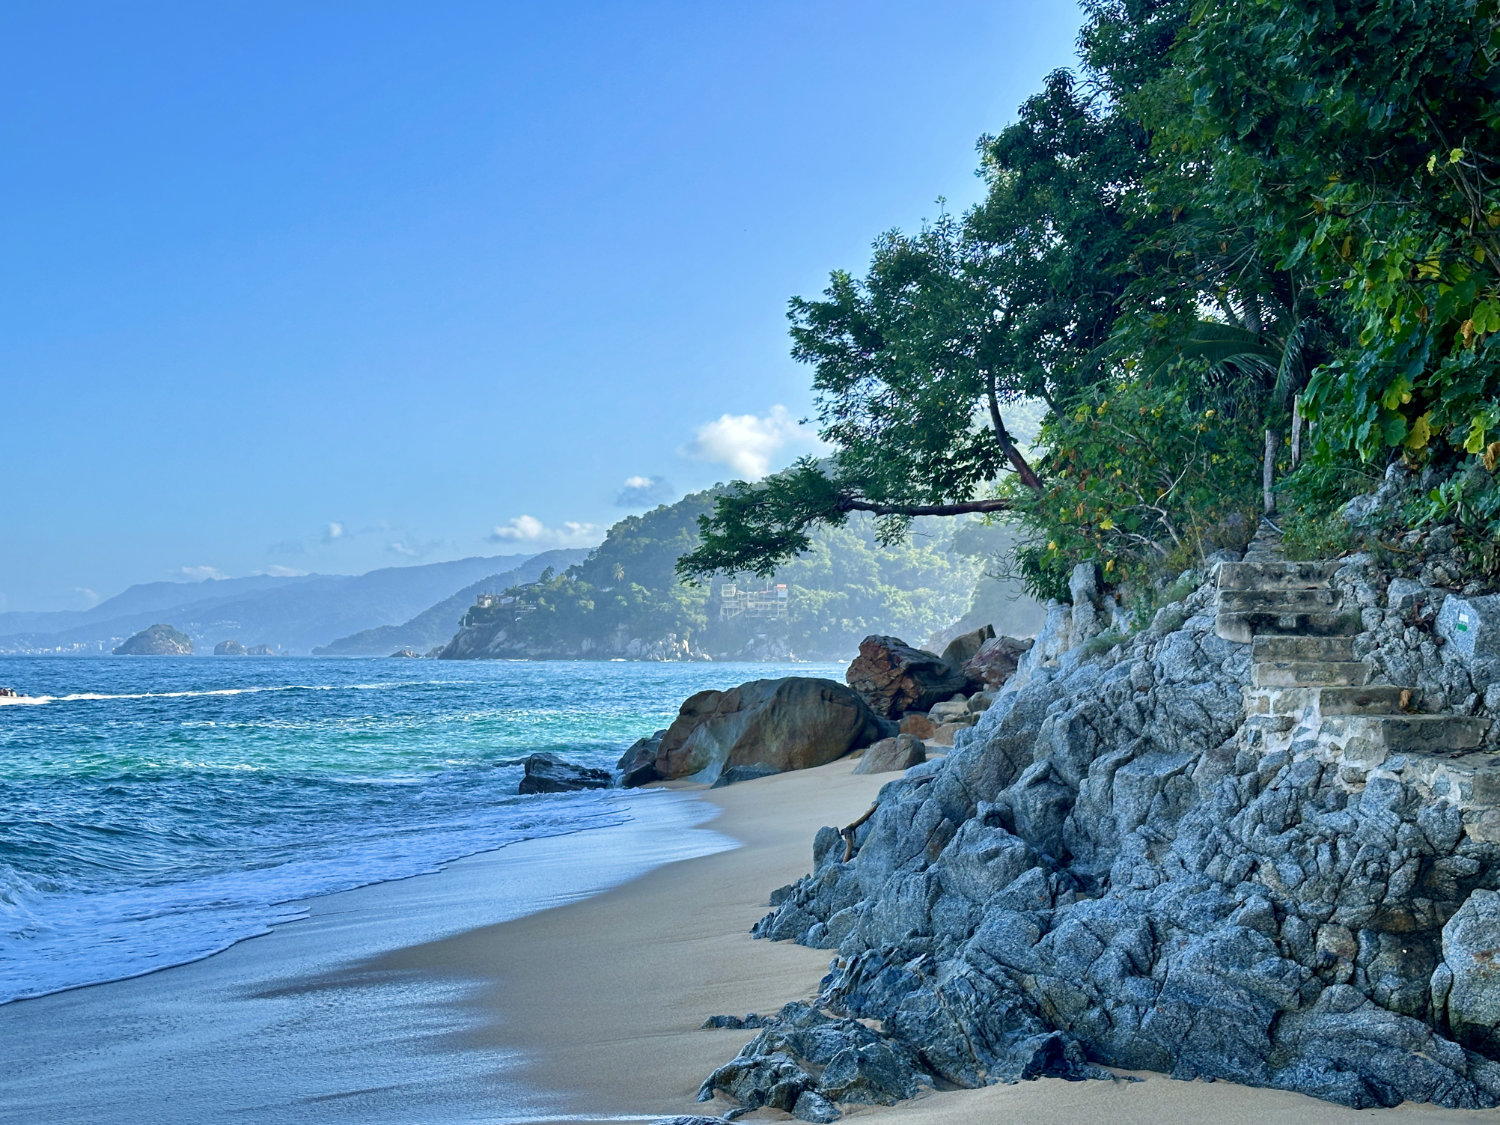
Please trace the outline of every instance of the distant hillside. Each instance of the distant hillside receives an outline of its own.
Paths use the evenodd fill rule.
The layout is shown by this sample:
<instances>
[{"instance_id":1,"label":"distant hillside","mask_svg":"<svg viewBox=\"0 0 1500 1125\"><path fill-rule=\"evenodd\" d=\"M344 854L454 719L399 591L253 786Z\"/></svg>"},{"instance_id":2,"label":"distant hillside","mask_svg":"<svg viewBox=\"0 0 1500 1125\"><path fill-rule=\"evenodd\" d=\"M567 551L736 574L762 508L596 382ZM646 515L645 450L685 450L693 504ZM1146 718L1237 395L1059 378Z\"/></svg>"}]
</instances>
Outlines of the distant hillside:
<instances>
[{"instance_id":1,"label":"distant hillside","mask_svg":"<svg viewBox=\"0 0 1500 1125\"><path fill-rule=\"evenodd\" d=\"M519 567L480 579L400 625L384 625L341 638L327 645L313 649L313 654L320 656L387 656L399 649L408 647L422 654L447 642L458 627L460 621L480 593L499 593L512 586L534 582L549 568L561 570L581 561L590 553L585 549L565 549L546 552L528 560Z\"/></svg>"},{"instance_id":2,"label":"distant hillside","mask_svg":"<svg viewBox=\"0 0 1500 1125\"><path fill-rule=\"evenodd\" d=\"M471 557L444 563L385 568L357 576L312 575L287 578L262 577L183 583L155 583L136 586L90 610L74 614L0 614L0 652L106 652L135 633L165 619L190 636L205 652L228 638L249 645L265 643L284 653L304 654L316 646L358 631L405 620L481 578L520 567L531 555Z\"/></svg>"},{"instance_id":3,"label":"distant hillside","mask_svg":"<svg viewBox=\"0 0 1500 1125\"><path fill-rule=\"evenodd\" d=\"M916 521L911 542L881 547L873 520L857 514L843 526L818 529L808 552L786 564L770 582L752 578L734 584L752 594L726 595L722 579L709 586L683 586L673 570L678 558L698 544L698 517L711 509L715 492L702 492L617 523L583 562L528 586L517 586L507 593L515 600L477 610L442 654L447 657L594 658L680 658L705 654L716 658L835 658L852 655L860 639L872 633L891 633L919 643L976 607L974 595L986 562L977 542L954 543L956 534L968 525L949 520ZM1007 607L1005 627L1016 628L1039 613L1035 603L1027 599ZM1020 596L1019 583L1008 582L1004 592ZM733 615L748 597L756 606ZM786 585L784 600L774 588Z\"/></svg>"}]
</instances>

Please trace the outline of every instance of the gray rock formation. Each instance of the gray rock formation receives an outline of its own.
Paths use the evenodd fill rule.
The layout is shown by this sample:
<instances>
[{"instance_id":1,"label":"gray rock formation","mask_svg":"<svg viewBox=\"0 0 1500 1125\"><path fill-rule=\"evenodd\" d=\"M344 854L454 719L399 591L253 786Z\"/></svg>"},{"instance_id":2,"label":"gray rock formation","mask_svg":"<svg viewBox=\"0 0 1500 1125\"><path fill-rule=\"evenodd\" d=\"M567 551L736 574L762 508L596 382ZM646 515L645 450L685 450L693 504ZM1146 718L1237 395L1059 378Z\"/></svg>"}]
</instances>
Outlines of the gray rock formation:
<instances>
[{"instance_id":1,"label":"gray rock formation","mask_svg":"<svg viewBox=\"0 0 1500 1125\"><path fill-rule=\"evenodd\" d=\"M1500 595L1467 598L1452 595L1442 598L1433 631L1453 648L1454 653L1467 660L1500 658ZM1407 584L1401 591L1405 598L1414 601L1420 597L1423 589L1420 583L1397 579Z\"/></svg>"},{"instance_id":2,"label":"gray rock formation","mask_svg":"<svg viewBox=\"0 0 1500 1125\"><path fill-rule=\"evenodd\" d=\"M648 780L690 777L712 783L722 774L739 769L738 779L824 764L894 732L894 724L882 723L852 690L834 681L807 677L755 680L726 691L701 691L683 703L677 718L660 737L651 767L656 777L646 776L645 749L639 742L620 763L630 776Z\"/></svg>"},{"instance_id":3,"label":"gray rock formation","mask_svg":"<svg viewBox=\"0 0 1500 1125\"><path fill-rule=\"evenodd\" d=\"M859 654L846 671L846 680L877 716L897 720L907 711L925 711L934 704L947 699L964 687L966 679L965 673L934 653L914 648L897 638L877 635L864 638L859 647Z\"/></svg>"},{"instance_id":4,"label":"gray rock formation","mask_svg":"<svg viewBox=\"0 0 1500 1125\"><path fill-rule=\"evenodd\" d=\"M1500 1003L1491 957L1500 946L1499 771L1481 751L1428 753L1361 742L1331 704L1356 689L1326 689L1329 717L1319 717L1316 695L1306 715L1245 714L1251 647L1216 636L1213 590L1206 584L1129 641L1091 656L1056 642L1078 619L1060 608L1017 674L943 762L926 764L884 786L874 815L856 830L851 860L836 829L819 830L812 873L778 893L754 933L836 952L815 1004L788 1008L706 1083L702 1094L796 1110L805 1094L846 1102L848 1062L828 1078L839 1051L870 1052L881 1096L902 1097L922 1080L968 1087L1053 1073L1086 1078L1097 1064L1293 1090L1353 1107L1390 1106L1409 1099L1468 1109L1500 1105L1500 1051L1493 1039ZM1360 652L1382 676L1396 647L1381 640L1390 625L1367 560L1354 558L1332 580L1345 605L1369 613L1365 634L1337 643ZM1461 685L1433 648L1418 667ZM1404 730L1400 713L1381 721Z\"/></svg>"},{"instance_id":5,"label":"gray rock formation","mask_svg":"<svg viewBox=\"0 0 1500 1125\"><path fill-rule=\"evenodd\" d=\"M131 637L113 650L114 655L191 655L195 652L193 642L187 635L167 624L155 624Z\"/></svg>"},{"instance_id":6,"label":"gray rock formation","mask_svg":"<svg viewBox=\"0 0 1500 1125\"><path fill-rule=\"evenodd\" d=\"M226 639L215 645L214 656L241 656L248 655L248 650L243 644L236 640Z\"/></svg>"},{"instance_id":7,"label":"gray rock formation","mask_svg":"<svg viewBox=\"0 0 1500 1125\"><path fill-rule=\"evenodd\" d=\"M518 794L529 794L567 792L588 789L609 788L613 783L613 778L609 771L585 767L566 762L550 753L535 753L527 757L524 763L524 775L518 787Z\"/></svg>"}]
</instances>

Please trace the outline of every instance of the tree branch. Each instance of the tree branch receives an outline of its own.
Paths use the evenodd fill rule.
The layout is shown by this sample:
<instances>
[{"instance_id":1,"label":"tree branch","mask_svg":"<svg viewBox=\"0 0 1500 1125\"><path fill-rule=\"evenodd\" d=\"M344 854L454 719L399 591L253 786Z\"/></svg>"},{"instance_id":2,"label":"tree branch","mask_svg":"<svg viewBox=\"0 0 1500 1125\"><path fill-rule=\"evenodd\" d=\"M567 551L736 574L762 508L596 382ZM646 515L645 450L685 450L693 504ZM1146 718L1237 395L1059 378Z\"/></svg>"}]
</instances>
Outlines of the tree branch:
<instances>
[{"instance_id":1,"label":"tree branch","mask_svg":"<svg viewBox=\"0 0 1500 1125\"><path fill-rule=\"evenodd\" d=\"M884 503L849 497L841 497L835 502L840 510L869 512L878 515L911 516L941 516L1006 511L1014 509L1012 503L1005 499L990 499L938 504L916 504Z\"/></svg>"},{"instance_id":2,"label":"tree branch","mask_svg":"<svg viewBox=\"0 0 1500 1125\"><path fill-rule=\"evenodd\" d=\"M997 443L1026 486L1036 492L1042 491L1042 482L1038 476L1015 445L1004 424L998 400L995 372L987 371L986 388L989 409Z\"/></svg>"}]
</instances>

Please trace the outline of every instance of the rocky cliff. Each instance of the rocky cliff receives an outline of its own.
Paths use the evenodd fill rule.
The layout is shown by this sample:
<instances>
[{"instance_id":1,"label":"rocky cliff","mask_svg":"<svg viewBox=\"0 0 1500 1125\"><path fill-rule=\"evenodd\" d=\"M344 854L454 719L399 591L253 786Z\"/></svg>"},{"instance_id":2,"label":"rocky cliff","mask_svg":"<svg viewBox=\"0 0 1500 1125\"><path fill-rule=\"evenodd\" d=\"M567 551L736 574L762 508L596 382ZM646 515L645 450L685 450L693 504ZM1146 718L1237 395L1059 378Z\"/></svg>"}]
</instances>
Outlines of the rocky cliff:
<instances>
[{"instance_id":1,"label":"rocky cliff","mask_svg":"<svg viewBox=\"0 0 1500 1125\"><path fill-rule=\"evenodd\" d=\"M1216 569L1185 600L1158 610L1151 625L1116 645L1098 631L1121 616L1081 578L1073 607L1057 605L1018 673L945 761L924 763L883 788L873 815L856 830L850 859L835 827L819 830L811 875L777 892L756 934L835 951L816 1002L789 1006L704 1084L703 1096L789 1109L807 1121L837 1118L837 1102L891 1103L935 1082L969 1086L1047 1075L1106 1076L1098 1064L1294 1090L1358 1108L1422 1100L1456 1108L1500 1105L1500 973L1492 968L1500 943L1500 768L1490 765L1496 733L1486 708L1488 665L1437 632L1450 591L1401 585L1361 555L1337 567L1325 595L1312 588L1287 595L1323 607L1305 618L1311 627L1349 621L1348 652L1320 664L1259 653L1218 635ZM1308 673L1347 683L1409 675L1409 689L1275 687ZM1424 729L1419 711L1442 708L1452 716Z\"/></svg>"}]
</instances>

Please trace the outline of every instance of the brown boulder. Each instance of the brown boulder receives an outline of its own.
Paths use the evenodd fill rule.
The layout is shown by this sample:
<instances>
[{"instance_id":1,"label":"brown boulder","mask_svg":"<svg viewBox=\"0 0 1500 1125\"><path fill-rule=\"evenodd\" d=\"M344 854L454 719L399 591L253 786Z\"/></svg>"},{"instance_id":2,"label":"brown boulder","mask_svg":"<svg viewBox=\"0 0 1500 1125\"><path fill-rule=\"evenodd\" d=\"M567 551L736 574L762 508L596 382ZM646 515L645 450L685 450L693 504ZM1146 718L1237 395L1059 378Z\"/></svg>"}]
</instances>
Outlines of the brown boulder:
<instances>
[{"instance_id":1,"label":"brown boulder","mask_svg":"<svg viewBox=\"0 0 1500 1125\"><path fill-rule=\"evenodd\" d=\"M684 702L678 716L662 736L655 760L655 774L664 779L691 777L709 783L735 767L766 766L778 771L807 768L823 764L869 744L888 733L889 724L882 723L852 690L831 680L803 677L751 681L727 691L701 691Z\"/></svg>"},{"instance_id":2,"label":"brown boulder","mask_svg":"<svg viewBox=\"0 0 1500 1125\"><path fill-rule=\"evenodd\" d=\"M856 774L869 774L902 770L926 761L925 748L921 740L910 734L902 734L877 741L865 750L852 772Z\"/></svg>"},{"instance_id":3,"label":"brown boulder","mask_svg":"<svg viewBox=\"0 0 1500 1125\"><path fill-rule=\"evenodd\" d=\"M909 712L901 718L899 728L900 733L912 735L919 739L924 740L931 739L937 728L928 715L922 712Z\"/></svg>"},{"instance_id":4,"label":"brown boulder","mask_svg":"<svg viewBox=\"0 0 1500 1125\"><path fill-rule=\"evenodd\" d=\"M894 637L877 635L865 638L860 644L859 653L846 672L846 681L881 718L896 718L908 711L925 711L936 703L948 699L965 686L965 674L933 653L917 649Z\"/></svg>"},{"instance_id":5,"label":"brown boulder","mask_svg":"<svg viewBox=\"0 0 1500 1125\"><path fill-rule=\"evenodd\" d=\"M995 638L996 634L992 625L985 625L980 628L954 638L944 649L940 658L951 667L962 669L969 660L973 658L986 642Z\"/></svg>"},{"instance_id":6,"label":"brown boulder","mask_svg":"<svg viewBox=\"0 0 1500 1125\"><path fill-rule=\"evenodd\" d=\"M1032 638L1019 639L1007 636L998 636L985 641L963 665L963 671L970 691L995 691L1007 681L1016 670L1020 657L1031 648L1034 642Z\"/></svg>"},{"instance_id":7,"label":"brown boulder","mask_svg":"<svg viewBox=\"0 0 1500 1125\"><path fill-rule=\"evenodd\" d=\"M954 737L957 732L973 725L971 720L970 722L951 722L940 725L936 730L932 738L928 740L936 745L945 746L952 746L954 742Z\"/></svg>"}]
</instances>

